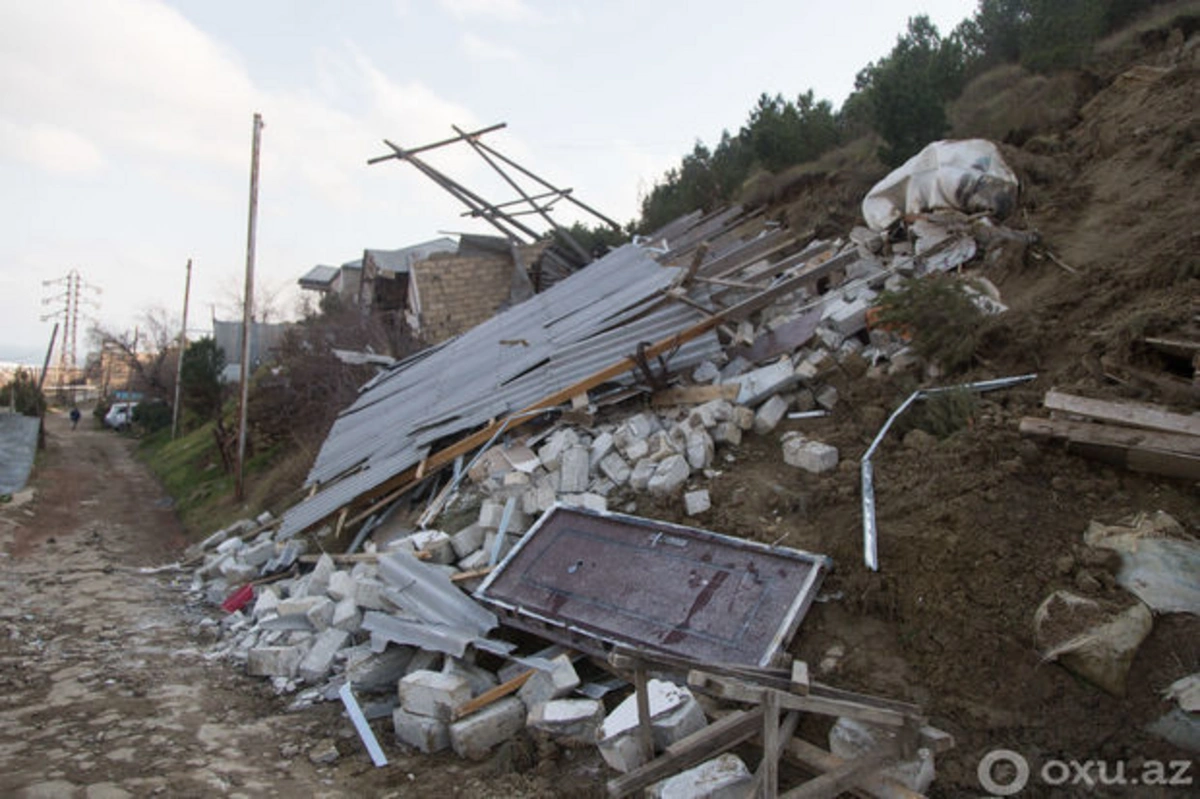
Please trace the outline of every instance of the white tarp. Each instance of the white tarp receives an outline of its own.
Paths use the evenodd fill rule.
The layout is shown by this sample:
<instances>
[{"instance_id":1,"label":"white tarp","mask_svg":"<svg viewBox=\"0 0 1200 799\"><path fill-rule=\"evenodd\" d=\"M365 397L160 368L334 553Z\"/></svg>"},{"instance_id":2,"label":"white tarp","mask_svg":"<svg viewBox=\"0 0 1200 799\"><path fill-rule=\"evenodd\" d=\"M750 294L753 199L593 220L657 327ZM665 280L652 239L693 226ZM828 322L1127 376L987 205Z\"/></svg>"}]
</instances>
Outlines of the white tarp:
<instances>
[{"instance_id":1,"label":"white tarp","mask_svg":"<svg viewBox=\"0 0 1200 799\"><path fill-rule=\"evenodd\" d=\"M938 209L956 209L967 213L988 212L999 218L1007 216L1015 208L1018 192L1018 180L992 142L980 139L938 141L929 145L874 186L863 200L862 213L869 228L879 231L885 230L907 214L917 214Z\"/></svg>"}]
</instances>

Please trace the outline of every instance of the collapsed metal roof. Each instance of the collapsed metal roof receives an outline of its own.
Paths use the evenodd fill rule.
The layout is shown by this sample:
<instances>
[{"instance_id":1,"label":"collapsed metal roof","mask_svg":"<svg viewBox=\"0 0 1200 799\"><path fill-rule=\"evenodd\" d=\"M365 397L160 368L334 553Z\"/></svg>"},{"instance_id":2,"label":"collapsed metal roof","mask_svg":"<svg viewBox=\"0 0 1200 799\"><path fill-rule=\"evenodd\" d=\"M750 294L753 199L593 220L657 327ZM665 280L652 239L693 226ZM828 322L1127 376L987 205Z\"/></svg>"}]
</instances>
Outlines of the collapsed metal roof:
<instances>
[{"instance_id":1,"label":"collapsed metal roof","mask_svg":"<svg viewBox=\"0 0 1200 799\"><path fill-rule=\"evenodd\" d=\"M394 250L370 249L365 250L365 256L369 257L377 269L397 274L407 274L413 264L427 259L437 253L456 253L459 248L458 242L447 236Z\"/></svg>"},{"instance_id":2,"label":"collapsed metal roof","mask_svg":"<svg viewBox=\"0 0 1200 799\"><path fill-rule=\"evenodd\" d=\"M421 461L435 442L521 409L636 352L640 344L658 341L705 318L701 311L665 300L664 292L681 276L682 269L659 265L647 250L628 244L548 290L496 316L433 351L400 363L368 384L356 402L338 417L306 481L319 491L285 513L281 533L285 536L304 530ZM668 360L672 369L686 368L716 354L720 346L713 332L682 345Z\"/></svg>"}]
</instances>

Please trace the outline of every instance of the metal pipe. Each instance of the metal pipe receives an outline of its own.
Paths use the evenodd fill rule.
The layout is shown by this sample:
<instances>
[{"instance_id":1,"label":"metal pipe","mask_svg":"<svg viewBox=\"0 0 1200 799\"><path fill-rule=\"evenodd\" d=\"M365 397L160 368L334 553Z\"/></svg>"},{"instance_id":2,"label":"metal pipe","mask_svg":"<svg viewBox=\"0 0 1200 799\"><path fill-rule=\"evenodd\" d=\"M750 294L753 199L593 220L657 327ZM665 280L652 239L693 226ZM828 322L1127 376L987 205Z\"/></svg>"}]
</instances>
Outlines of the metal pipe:
<instances>
[{"instance_id":1,"label":"metal pipe","mask_svg":"<svg viewBox=\"0 0 1200 799\"><path fill-rule=\"evenodd\" d=\"M872 457L893 424L910 406L920 399L951 391L966 390L980 393L1010 387L1037 379L1037 373L958 385L919 390L910 395L888 418L863 456L860 463L862 498L864 548L864 562L871 571L878 571L877 536Z\"/></svg>"}]
</instances>

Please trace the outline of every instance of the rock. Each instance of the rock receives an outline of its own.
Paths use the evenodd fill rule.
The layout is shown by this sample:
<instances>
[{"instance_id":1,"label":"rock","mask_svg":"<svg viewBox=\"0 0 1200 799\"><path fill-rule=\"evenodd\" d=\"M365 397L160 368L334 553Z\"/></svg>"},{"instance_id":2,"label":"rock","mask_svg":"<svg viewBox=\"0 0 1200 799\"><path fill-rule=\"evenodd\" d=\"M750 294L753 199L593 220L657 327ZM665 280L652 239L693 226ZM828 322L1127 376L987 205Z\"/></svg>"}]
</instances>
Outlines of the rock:
<instances>
[{"instance_id":1,"label":"rock","mask_svg":"<svg viewBox=\"0 0 1200 799\"><path fill-rule=\"evenodd\" d=\"M1138 600L1126 608L1114 607L1061 589L1050 595L1037 610L1034 620L1035 638L1045 660L1058 660L1063 666L1115 696L1125 696L1127 675L1138 648L1153 626L1153 617L1147 606Z\"/></svg>"},{"instance_id":2,"label":"rock","mask_svg":"<svg viewBox=\"0 0 1200 799\"><path fill-rule=\"evenodd\" d=\"M685 511L688 516L696 516L706 512L711 508L711 501L709 493L705 488L697 491L687 492L684 495Z\"/></svg>"},{"instance_id":3,"label":"rock","mask_svg":"<svg viewBox=\"0 0 1200 799\"><path fill-rule=\"evenodd\" d=\"M340 757L340 753L334 741L329 738L324 738L317 742L308 752L308 758L314 765L327 765L336 762Z\"/></svg>"},{"instance_id":4,"label":"rock","mask_svg":"<svg viewBox=\"0 0 1200 799\"><path fill-rule=\"evenodd\" d=\"M742 438L742 431L736 422L731 420L717 423L713 428L712 432L712 436L714 443L719 444L723 443L733 446L737 446L741 444Z\"/></svg>"}]
</instances>

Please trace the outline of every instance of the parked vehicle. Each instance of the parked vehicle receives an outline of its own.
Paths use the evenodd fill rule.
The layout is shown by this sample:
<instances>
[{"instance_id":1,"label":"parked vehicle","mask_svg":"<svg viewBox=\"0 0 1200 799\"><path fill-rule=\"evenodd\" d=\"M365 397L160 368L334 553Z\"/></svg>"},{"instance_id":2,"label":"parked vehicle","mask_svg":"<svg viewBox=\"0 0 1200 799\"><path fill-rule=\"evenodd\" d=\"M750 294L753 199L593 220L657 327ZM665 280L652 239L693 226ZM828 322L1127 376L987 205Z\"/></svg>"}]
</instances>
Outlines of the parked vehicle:
<instances>
[{"instance_id":1,"label":"parked vehicle","mask_svg":"<svg viewBox=\"0 0 1200 799\"><path fill-rule=\"evenodd\" d=\"M105 425L115 430L122 430L128 427L132 423L134 410L138 403L134 402L117 402L112 405L104 418Z\"/></svg>"}]
</instances>

